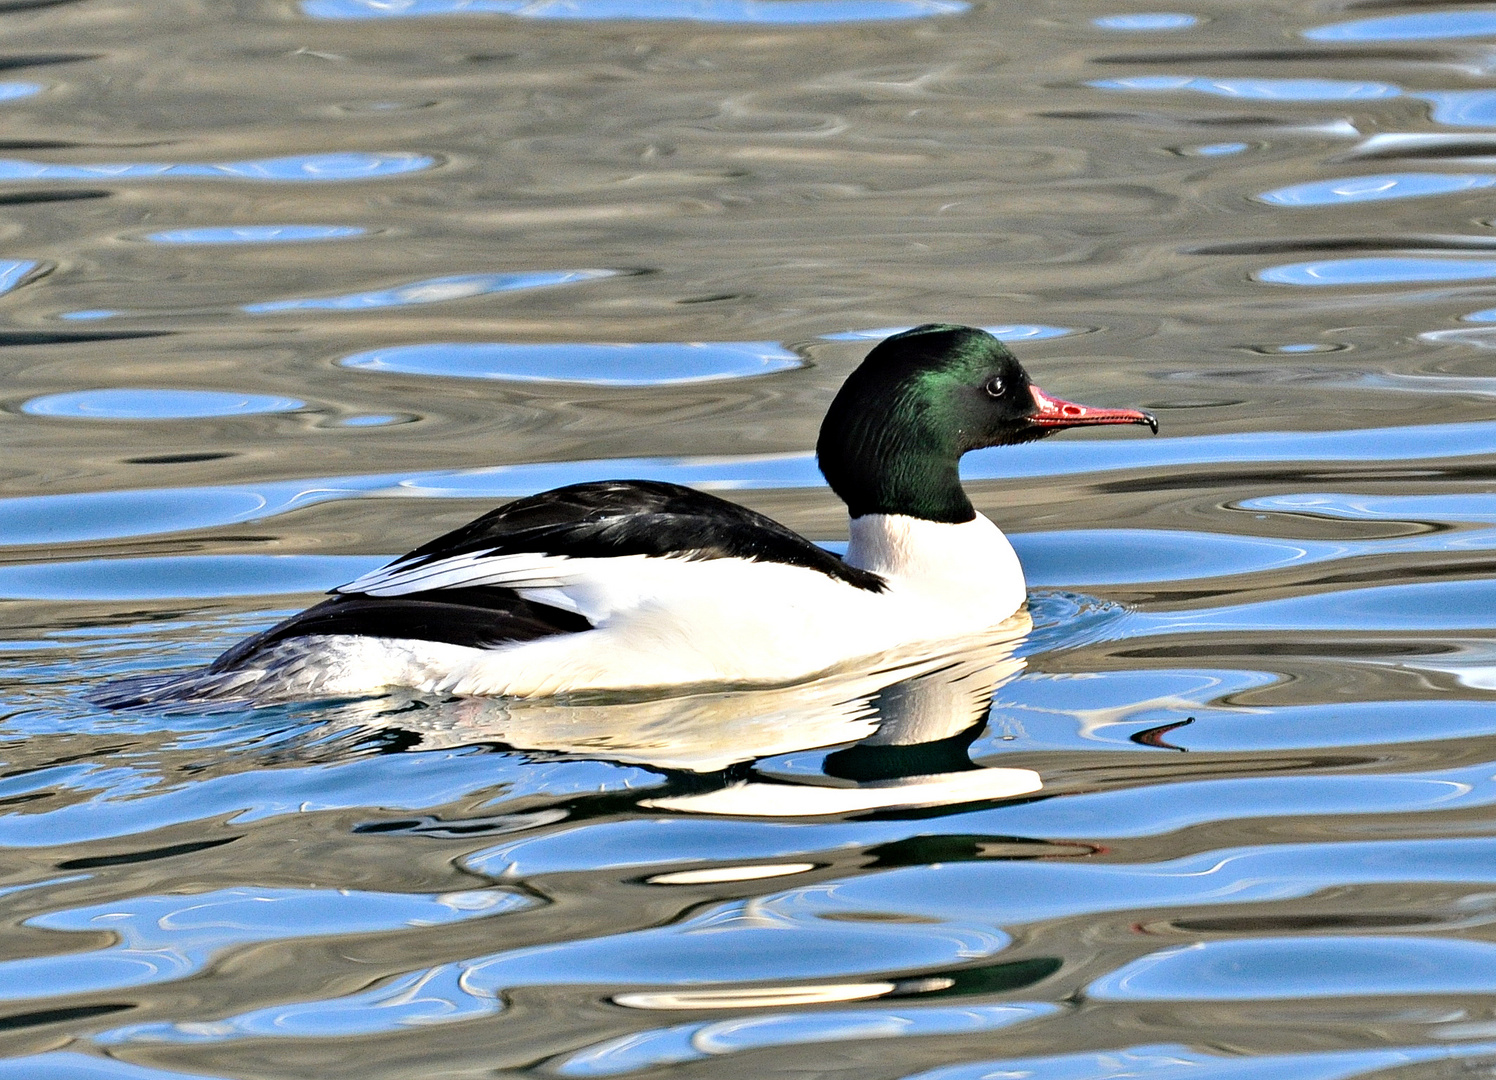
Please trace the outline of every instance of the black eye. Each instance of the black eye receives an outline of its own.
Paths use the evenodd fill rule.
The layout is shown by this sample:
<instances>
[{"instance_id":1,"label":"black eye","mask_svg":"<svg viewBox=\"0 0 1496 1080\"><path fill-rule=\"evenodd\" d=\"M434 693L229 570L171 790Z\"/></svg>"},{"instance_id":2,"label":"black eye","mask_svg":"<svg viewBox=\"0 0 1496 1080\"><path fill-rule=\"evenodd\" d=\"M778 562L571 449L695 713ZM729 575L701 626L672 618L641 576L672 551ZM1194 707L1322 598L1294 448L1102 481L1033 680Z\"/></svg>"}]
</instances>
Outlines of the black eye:
<instances>
[{"instance_id":1,"label":"black eye","mask_svg":"<svg viewBox=\"0 0 1496 1080\"><path fill-rule=\"evenodd\" d=\"M1000 398L1005 392L1005 386L1001 376L993 376L985 383L984 388L985 392L992 398Z\"/></svg>"}]
</instances>

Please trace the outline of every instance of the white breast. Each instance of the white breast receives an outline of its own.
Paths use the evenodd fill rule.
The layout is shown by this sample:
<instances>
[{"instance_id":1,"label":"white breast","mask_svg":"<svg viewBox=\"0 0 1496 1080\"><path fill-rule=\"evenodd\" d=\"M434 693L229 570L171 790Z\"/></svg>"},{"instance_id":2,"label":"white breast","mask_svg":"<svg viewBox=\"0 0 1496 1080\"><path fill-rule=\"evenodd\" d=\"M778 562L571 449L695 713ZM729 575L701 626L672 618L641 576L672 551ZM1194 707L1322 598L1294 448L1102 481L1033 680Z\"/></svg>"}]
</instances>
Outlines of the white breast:
<instances>
[{"instance_id":1,"label":"white breast","mask_svg":"<svg viewBox=\"0 0 1496 1080\"><path fill-rule=\"evenodd\" d=\"M911 601L921 601L949 621L951 635L992 626L1017 610L1025 600L1026 588L1022 569L1013 548L999 528L981 514L961 524L940 523L901 515L868 514L852 520L847 563L882 575L890 581L890 593L907 594Z\"/></svg>"}]
</instances>

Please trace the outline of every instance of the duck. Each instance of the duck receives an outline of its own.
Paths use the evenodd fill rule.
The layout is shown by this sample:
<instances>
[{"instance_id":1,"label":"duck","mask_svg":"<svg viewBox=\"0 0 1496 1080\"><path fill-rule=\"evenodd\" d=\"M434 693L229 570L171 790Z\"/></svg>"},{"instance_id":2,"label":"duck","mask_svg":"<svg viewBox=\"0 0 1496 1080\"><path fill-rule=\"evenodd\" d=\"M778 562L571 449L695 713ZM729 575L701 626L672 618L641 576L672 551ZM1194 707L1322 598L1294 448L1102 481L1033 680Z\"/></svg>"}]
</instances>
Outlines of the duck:
<instances>
[{"instance_id":1,"label":"duck","mask_svg":"<svg viewBox=\"0 0 1496 1080\"><path fill-rule=\"evenodd\" d=\"M971 450L1028 443L1073 427L1159 424L1146 410L1083 406L1042 392L1004 343L980 328L931 322L891 336L878 343L838 389L821 426L815 452L820 471L849 512L849 544L840 557L763 514L705 492L670 483L625 479L573 484L512 501L332 591L327 599L231 647L204 669L112 696L114 705L189 698L239 698L261 701L370 695L396 688L449 696L536 698L591 692L657 691L683 687L789 684L924 642L948 642L990 631L1026 604L1025 576L1012 546L997 525L975 509L960 483L959 460Z\"/></svg>"}]
</instances>

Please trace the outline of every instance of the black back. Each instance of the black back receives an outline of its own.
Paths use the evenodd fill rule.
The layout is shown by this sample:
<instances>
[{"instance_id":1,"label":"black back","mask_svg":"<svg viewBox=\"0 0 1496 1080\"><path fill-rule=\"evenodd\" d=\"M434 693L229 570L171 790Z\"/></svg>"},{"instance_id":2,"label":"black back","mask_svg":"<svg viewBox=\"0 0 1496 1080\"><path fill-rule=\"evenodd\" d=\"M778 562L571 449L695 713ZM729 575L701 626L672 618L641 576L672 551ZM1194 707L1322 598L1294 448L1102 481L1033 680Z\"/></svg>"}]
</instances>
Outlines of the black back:
<instances>
[{"instance_id":1,"label":"black back","mask_svg":"<svg viewBox=\"0 0 1496 1080\"><path fill-rule=\"evenodd\" d=\"M449 557L485 550L495 556L531 552L582 559L633 555L678 556L694 559L734 558L787 564L814 570L858 588L881 593L885 587L882 577L853 567L770 518L726 500L676 484L639 480L616 480L569 485L518 500L489 513L410 552L395 563L402 569L419 567Z\"/></svg>"}]
</instances>

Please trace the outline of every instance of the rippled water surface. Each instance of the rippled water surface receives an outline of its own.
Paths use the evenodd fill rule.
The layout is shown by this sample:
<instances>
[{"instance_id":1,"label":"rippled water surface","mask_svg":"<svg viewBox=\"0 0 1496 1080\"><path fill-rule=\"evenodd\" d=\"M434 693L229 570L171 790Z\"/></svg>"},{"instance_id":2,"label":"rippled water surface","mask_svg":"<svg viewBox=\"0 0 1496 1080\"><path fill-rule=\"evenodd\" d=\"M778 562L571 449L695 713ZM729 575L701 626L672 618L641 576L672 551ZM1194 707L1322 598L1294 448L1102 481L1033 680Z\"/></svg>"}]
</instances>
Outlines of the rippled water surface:
<instances>
[{"instance_id":1,"label":"rippled water surface","mask_svg":"<svg viewBox=\"0 0 1496 1080\"><path fill-rule=\"evenodd\" d=\"M1496 1065L1496 18L1490 4L1341 0L1138 8L1095 0L241 0L0 0L0 359L4 365L0 507L0 1078L293 1080L542 1076L1327 1080L1488 1076ZM810 454L823 408L874 339L930 319L992 327L1050 392L1093 404L1154 409L1162 432L1085 431L966 459L973 501L1011 534L1029 575L1030 609L987 642L794 687L517 703L398 695L370 701L103 711L88 696L109 679L191 667L384 561L508 498L582 479L653 476L723 492L835 547L847 527Z\"/></svg>"}]
</instances>

